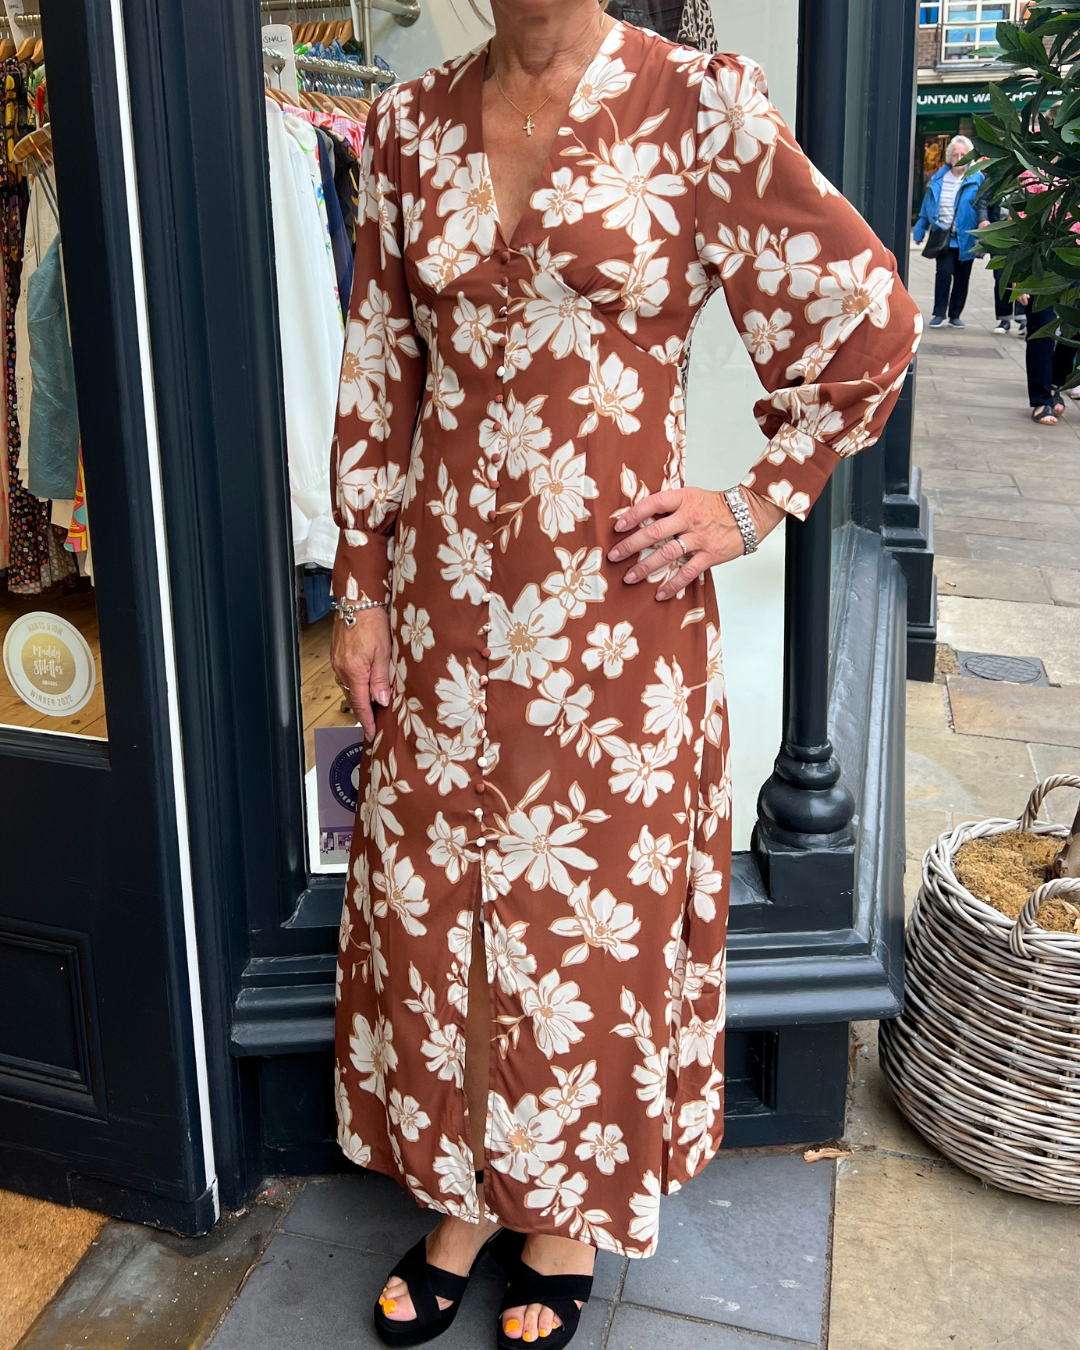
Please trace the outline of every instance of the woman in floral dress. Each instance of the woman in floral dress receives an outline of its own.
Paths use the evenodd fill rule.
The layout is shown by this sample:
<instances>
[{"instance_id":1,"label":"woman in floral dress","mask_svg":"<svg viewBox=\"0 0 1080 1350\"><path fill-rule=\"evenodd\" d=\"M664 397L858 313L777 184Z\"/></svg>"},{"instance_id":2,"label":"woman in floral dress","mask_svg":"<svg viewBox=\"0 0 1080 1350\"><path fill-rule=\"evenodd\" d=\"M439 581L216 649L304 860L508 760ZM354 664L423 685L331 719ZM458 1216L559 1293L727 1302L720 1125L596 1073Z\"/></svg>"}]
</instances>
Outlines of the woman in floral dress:
<instances>
[{"instance_id":1,"label":"woman in floral dress","mask_svg":"<svg viewBox=\"0 0 1080 1350\"><path fill-rule=\"evenodd\" d=\"M499 1341L572 1336L596 1248L641 1258L655 1250L660 1198L695 1176L718 1149L723 1121L724 960L730 841L727 731L717 609L709 569L745 550L725 496L684 485L683 376L692 324L712 291L721 290L767 391L756 407L764 445L741 485L759 539L788 514L803 519L838 461L875 443L917 343L919 319L888 251L804 156L767 96L761 69L740 56L708 56L612 20L594 0L493 0L496 34L487 46L384 93L369 113L356 270L334 461L340 543L332 588L340 604L333 659L369 739L341 935L337 1055L339 1142L354 1162L392 1175L444 1219L385 1286L375 1322L389 1344L415 1344L450 1324L476 1253L497 1227L526 1237L501 1241L512 1280Z\"/></svg>"}]
</instances>

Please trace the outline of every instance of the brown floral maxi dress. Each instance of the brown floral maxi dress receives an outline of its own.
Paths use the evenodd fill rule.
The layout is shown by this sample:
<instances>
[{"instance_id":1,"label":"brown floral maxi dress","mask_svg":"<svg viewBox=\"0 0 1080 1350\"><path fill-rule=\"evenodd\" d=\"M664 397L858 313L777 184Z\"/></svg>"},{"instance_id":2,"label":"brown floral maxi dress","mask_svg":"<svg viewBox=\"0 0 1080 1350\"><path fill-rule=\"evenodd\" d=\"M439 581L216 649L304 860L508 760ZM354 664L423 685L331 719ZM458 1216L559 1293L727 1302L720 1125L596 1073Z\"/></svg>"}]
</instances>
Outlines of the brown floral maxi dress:
<instances>
[{"instance_id":1,"label":"brown floral maxi dress","mask_svg":"<svg viewBox=\"0 0 1080 1350\"><path fill-rule=\"evenodd\" d=\"M392 698L366 756L341 935L336 1057L340 1145L353 1161L400 1178L421 1204L473 1221L479 1217L462 1069L472 917L478 906L486 948L492 1046L484 1172L487 1207L512 1229L566 1235L636 1257L656 1244L659 1202L711 1159L722 1135L725 937L730 841L724 688L716 602L708 575L665 604L606 560L618 515L641 495L684 485L683 365L693 321L710 292L721 289L768 392L756 409L767 443L743 482L802 518L840 458L873 444L895 399L917 340L918 313L871 229L806 160L767 97L760 69L740 56L707 56L617 23L581 79L540 181L512 240L501 234L482 138L483 51L386 91L370 111L364 161L365 207L343 373L334 472L341 539L332 587L339 598L391 600Z\"/></svg>"}]
</instances>

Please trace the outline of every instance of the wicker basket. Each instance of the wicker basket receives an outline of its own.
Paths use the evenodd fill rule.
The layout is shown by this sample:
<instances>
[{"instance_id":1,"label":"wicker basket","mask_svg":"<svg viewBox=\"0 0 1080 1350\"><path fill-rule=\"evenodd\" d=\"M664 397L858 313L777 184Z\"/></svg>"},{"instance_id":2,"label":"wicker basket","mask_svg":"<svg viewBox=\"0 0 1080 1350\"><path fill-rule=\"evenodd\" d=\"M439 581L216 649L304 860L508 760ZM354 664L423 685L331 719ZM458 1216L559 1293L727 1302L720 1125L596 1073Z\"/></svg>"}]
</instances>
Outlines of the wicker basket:
<instances>
[{"instance_id":1,"label":"wicker basket","mask_svg":"<svg viewBox=\"0 0 1080 1350\"><path fill-rule=\"evenodd\" d=\"M1035 821L1045 795L1056 787L1080 788L1080 777L1060 775L1047 778L1035 789L1020 820L993 819L962 825L940 837L924 857L921 888L906 933L906 994L904 1015L880 1026L881 1065L903 1115L950 1160L997 1187L1051 1201L1080 1205L1080 935L1046 931L1033 922L1041 904L1056 895L1080 890L1080 880L1054 880L1038 887L1014 922L964 889L952 868L956 853L967 840L1018 830L1066 837L1065 827Z\"/></svg>"}]
</instances>

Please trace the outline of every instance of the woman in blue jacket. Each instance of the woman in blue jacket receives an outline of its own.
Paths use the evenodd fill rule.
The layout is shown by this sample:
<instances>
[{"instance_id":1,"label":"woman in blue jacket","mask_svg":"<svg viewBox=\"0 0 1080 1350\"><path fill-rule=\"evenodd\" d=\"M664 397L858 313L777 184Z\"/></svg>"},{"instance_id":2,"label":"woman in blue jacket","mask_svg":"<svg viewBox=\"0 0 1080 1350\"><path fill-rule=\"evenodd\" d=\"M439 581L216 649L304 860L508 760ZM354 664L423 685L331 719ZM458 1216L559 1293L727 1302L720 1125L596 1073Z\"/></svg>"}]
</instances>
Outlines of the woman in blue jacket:
<instances>
[{"instance_id":1,"label":"woman in blue jacket","mask_svg":"<svg viewBox=\"0 0 1080 1350\"><path fill-rule=\"evenodd\" d=\"M969 139L958 135L950 142L946 152L946 164L931 177L915 229L915 242L920 244L933 225L951 229L949 247L936 261L935 300L930 327L940 327L948 317L950 325L961 329L965 326L960 316L966 303L971 270L978 242L972 232L979 224L976 199L986 176L980 171L965 177L968 168L960 163L973 147Z\"/></svg>"}]
</instances>

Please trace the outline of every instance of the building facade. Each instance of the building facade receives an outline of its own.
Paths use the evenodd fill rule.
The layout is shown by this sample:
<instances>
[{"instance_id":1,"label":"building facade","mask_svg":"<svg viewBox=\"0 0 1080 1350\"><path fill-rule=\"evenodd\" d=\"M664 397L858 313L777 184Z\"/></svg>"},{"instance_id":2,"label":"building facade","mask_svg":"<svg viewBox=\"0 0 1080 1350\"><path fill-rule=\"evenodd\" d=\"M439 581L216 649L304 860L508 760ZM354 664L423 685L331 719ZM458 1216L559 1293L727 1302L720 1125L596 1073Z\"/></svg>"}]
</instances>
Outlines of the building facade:
<instances>
[{"instance_id":1,"label":"building facade","mask_svg":"<svg viewBox=\"0 0 1080 1350\"><path fill-rule=\"evenodd\" d=\"M946 148L953 135L972 135L974 116L991 110L987 85L1015 77L1015 71L997 62L996 23L1021 20L1031 6L1028 0L924 0L919 4L918 53L918 87L912 210L917 215L928 181L943 163Z\"/></svg>"}]
</instances>

